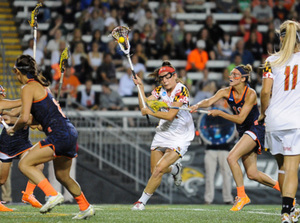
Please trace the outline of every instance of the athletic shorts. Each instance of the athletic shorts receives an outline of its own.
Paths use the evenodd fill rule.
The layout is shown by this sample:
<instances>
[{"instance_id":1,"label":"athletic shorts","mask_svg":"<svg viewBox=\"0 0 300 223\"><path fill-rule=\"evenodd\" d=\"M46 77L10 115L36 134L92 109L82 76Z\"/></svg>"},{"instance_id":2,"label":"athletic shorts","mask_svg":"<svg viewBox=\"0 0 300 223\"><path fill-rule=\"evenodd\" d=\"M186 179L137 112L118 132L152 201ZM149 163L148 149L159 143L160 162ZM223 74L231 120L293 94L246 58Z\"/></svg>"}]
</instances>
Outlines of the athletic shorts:
<instances>
[{"instance_id":1,"label":"athletic shorts","mask_svg":"<svg viewBox=\"0 0 300 223\"><path fill-rule=\"evenodd\" d=\"M272 155L280 154L285 155L299 155L300 153L300 129L290 129L288 130L282 130L276 131L266 132L266 139L265 144L266 142L266 148L269 148Z\"/></svg>"},{"instance_id":2,"label":"athletic shorts","mask_svg":"<svg viewBox=\"0 0 300 223\"><path fill-rule=\"evenodd\" d=\"M48 134L47 138L40 141L39 144L41 148L48 146L52 148L55 153L55 156L65 156L71 158L73 158L77 156L77 141L78 135L77 131L74 126L70 123L68 123L66 128L61 129L57 128L58 129L52 129L51 133L49 134Z\"/></svg>"},{"instance_id":3,"label":"athletic shorts","mask_svg":"<svg viewBox=\"0 0 300 223\"><path fill-rule=\"evenodd\" d=\"M264 149L265 135L265 127L264 125L260 125L256 123L255 125L252 125L250 129L244 132L244 134L246 134L250 136L254 141L256 141L257 146L255 147L255 151L257 154L261 154L261 151L263 147Z\"/></svg>"},{"instance_id":4,"label":"athletic shorts","mask_svg":"<svg viewBox=\"0 0 300 223\"><path fill-rule=\"evenodd\" d=\"M166 149L170 149L176 152L177 152L180 157L183 157L184 155L187 151L190 144L190 141L169 140L165 140L165 139L156 134L154 137L154 138L151 145L151 150L158 150L164 152L165 152Z\"/></svg>"}]
</instances>

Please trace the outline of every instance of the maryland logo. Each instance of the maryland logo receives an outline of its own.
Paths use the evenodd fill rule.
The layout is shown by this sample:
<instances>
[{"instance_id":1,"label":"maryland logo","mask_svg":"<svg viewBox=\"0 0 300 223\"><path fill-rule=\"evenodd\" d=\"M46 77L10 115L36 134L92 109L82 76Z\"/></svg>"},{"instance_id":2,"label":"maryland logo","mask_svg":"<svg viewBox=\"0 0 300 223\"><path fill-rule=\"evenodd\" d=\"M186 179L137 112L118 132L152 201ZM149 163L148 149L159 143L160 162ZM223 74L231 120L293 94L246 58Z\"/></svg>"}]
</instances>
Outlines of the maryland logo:
<instances>
[{"instance_id":1,"label":"maryland logo","mask_svg":"<svg viewBox=\"0 0 300 223\"><path fill-rule=\"evenodd\" d=\"M182 87L181 91L175 95L174 101L177 102L181 101L184 102L187 100L185 99L189 97L189 92L187 88L186 87Z\"/></svg>"}]
</instances>

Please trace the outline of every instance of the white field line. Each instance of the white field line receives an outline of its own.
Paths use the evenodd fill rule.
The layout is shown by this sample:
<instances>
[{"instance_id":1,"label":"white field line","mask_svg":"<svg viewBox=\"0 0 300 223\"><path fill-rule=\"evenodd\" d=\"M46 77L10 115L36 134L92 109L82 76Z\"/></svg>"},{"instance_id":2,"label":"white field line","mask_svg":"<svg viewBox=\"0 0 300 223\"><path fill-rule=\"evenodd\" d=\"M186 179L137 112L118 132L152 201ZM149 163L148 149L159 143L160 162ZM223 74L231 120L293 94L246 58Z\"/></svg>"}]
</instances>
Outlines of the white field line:
<instances>
[{"instance_id":1,"label":"white field line","mask_svg":"<svg viewBox=\"0 0 300 223\"><path fill-rule=\"evenodd\" d=\"M268 215L275 215L280 216L280 214L278 213L272 213L260 211L250 211L244 210L244 212L257 214ZM167 208L170 210L177 210L192 211L208 211L208 209L201 209L195 208L197 209L181 208ZM220 210L217 210L209 209L210 213L212 211L215 211L216 212ZM259 210L258 208L257 210Z\"/></svg>"}]
</instances>

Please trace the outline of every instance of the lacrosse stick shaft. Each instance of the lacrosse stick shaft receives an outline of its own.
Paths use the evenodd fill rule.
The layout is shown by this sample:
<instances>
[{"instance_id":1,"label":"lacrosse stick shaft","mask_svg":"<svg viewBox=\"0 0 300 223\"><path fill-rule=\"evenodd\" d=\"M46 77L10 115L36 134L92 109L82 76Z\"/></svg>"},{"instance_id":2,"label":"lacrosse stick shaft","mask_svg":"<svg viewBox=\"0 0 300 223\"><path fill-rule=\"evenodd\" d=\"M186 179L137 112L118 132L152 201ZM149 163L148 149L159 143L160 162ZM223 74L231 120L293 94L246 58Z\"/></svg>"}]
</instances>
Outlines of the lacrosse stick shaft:
<instances>
[{"instance_id":1,"label":"lacrosse stick shaft","mask_svg":"<svg viewBox=\"0 0 300 223\"><path fill-rule=\"evenodd\" d=\"M58 93L57 98L56 100L59 101L60 97L61 90L63 82L64 72L62 72L61 75L59 83Z\"/></svg>"},{"instance_id":2,"label":"lacrosse stick shaft","mask_svg":"<svg viewBox=\"0 0 300 223\"><path fill-rule=\"evenodd\" d=\"M33 42L34 40L33 45L33 58L36 59L36 52L37 38L37 28L38 27L34 26L33 30L34 34L33 32L34 35Z\"/></svg>"},{"instance_id":3,"label":"lacrosse stick shaft","mask_svg":"<svg viewBox=\"0 0 300 223\"><path fill-rule=\"evenodd\" d=\"M5 128L5 129L9 128L8 124L3 120L1 122Z\"/></svg>"},{"instance_id":4,"label":"lacrosse stick shaft","mask_svg":"<svg viewBox=\"0 0 300 223\"><path fill-rule=\"evenodd\" d=\"M171 106L168 108L172 109L176 109L180 110L191 111L191 109L190 108L186 108L180 107ZM195 110L199 113L207 114L210 112L203 110Z\"/></svg>"}]
</instances>

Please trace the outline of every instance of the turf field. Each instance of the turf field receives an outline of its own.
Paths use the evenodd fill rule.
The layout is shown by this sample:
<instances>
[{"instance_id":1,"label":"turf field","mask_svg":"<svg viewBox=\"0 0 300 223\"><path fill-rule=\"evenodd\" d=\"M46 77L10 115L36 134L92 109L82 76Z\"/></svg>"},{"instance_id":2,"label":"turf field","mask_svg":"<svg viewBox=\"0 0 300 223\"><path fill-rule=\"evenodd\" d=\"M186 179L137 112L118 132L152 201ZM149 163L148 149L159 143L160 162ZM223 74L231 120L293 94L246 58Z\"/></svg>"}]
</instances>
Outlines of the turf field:
<instances>
[{"instance_id":1,"label":"turf field","mask_svg":"<svg viewBox=\"0 0 300 223\"><path fill-rule=\"evenodd\" d=\"M228 211L232 207L229 205L154 205L148 204L145 211L131 211L130 209L133 205L94 205L96 212L95 216L83 222L112 223L118 223L116 222L127 223L137 222L146 223L153 223L157 222L166 223L187 223L192 222L199 223L212 222L221 223L225 222L230 223L251 223L260 222L269 223L280 222L280 205L250 205L245 207L242 211L236 212ZM0 212L0 223L21 223L30 222L34 223L47 222L63 223L64 222L73 222L72 217L78 212L78 205L62 205L54 208L51 213L45 214L44 215L40 214L38 209L33 208L28 205L7 205L7 207L15 209L15 212Z\"/></svg>"}]
</instances>

